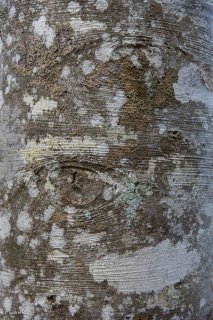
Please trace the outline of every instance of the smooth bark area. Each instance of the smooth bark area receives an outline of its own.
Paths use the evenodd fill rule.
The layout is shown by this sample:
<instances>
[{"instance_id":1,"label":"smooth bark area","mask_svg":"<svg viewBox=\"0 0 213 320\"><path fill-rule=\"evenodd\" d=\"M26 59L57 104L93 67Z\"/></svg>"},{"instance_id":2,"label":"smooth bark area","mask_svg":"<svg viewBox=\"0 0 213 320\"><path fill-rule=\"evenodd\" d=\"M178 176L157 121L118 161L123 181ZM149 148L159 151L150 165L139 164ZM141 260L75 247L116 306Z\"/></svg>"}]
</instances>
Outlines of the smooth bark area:
<instances>
[{"instance_id":1,"label":"smooth bark area","mask_svg":"<svg viewBox=\"0 0 213 320\"><path fill-rule=\"evenodd\" d=\"M1 245L0 264L0 319L6 319L145 320L213 320L212 284L213 200L212 191L213 111L213 2L209 0L80 0L76 1L28 0L0 0L0 241Z\"/></svg>"}]
</instances>

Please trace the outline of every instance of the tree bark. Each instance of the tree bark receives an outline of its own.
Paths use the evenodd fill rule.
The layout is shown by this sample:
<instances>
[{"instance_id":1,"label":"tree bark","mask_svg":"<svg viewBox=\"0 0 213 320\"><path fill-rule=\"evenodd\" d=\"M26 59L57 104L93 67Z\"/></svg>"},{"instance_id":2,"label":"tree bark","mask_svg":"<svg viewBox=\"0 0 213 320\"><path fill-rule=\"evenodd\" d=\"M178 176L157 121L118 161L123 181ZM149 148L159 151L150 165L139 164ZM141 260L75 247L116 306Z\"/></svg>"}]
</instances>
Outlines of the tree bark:
<instances>
[{"instance_id":1,"label":"tree bark","mask_svg":"<svg viewBox=\"0 0 213 320\"><path fill-rule=\"evenodd\" d=\"M43 319L161 320L208 320L213 319L212 286L213 199L212 195L213 109L213 3L209 0L80 0L76 1L28 0L1 0L0 5L0 171L1 178L0 207L0 232L1 252L0 259L0 319Z\"/></svg>"}]
</instances>

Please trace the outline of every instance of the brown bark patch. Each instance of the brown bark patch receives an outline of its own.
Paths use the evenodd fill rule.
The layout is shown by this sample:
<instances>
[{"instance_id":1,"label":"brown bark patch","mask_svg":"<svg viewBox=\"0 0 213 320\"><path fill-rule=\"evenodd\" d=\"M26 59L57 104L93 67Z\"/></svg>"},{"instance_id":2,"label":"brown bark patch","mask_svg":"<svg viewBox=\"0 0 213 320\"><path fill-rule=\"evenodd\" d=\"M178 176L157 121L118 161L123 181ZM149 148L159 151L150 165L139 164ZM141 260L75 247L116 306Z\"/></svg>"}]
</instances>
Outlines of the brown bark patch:
<instances>
[{"instance_id":1,"label":"brown bark patch","mask_svg":"<svg viewBox=\"0 0 213 320\"><path fill-rule=\"evenodd\" d=\"M120 120L120 124L140 131L146 129L154 120L154 108L162 108L171 102L174 102L173 89L173 84L177 78L177 73L174 69L167 70L162 78L158 77L156 71L150 68L147 62L144 57L141 61L142 66L138 68L132 65L130 61L126 59L123 60L121 66L121 71L119 77L120 82L128 98L128 102L123 106L121 113ZM152 81L151 86L152 87L148 88L145 82L145 74L149 69L152 75Z\"/></svg>"},{"instance_id":2,"label":"brown bark patch","mask_svg":"<svg viewBox=\"0 0 213 320\"><path fill-rule=\"evenodd\" d=\"M51 98L57 99L66 91L58 81L60 71L61 73L62 66L59 59L59 55L64 56L68 53L68 49L65 46L61 51L55 46L49 50L39 41L35 41L29 44L29 48L26 48L22 42L19 47L19 51L22 57L19 63L14 66L16 74L27 79L27 88L38 88L41 94L50 95ZM33 70L34 68L38 68L34 74Z\"/></svg>"},{"instance_id":3,"label":"brown bark patch","mask_svg":"<svg viewBox=\"0 0 213 320\"><path fill-rule=\"evenodd\" d=\"M173 83L178 79L177 71L171 68L165 71L164 76L159 76L158 71L153 67L149 63L144 55L140 54L140 59L139 59L141 66L139 67L134 66L128 58L122 58L115 62L110 62L99 66L96 70L87 80L87 87L92 90L97 90L97 87L104 86L111 88L116 85L123 89L128 99L128 100L121 109L119 124L125 126L130 129L141 131L143 131L155 120L154 111L155 108L163 108L172 104L178 104L174 96ZM146 82L146 73L149 72L151 78L149 86Z\"/></svg>"}]
</instances>

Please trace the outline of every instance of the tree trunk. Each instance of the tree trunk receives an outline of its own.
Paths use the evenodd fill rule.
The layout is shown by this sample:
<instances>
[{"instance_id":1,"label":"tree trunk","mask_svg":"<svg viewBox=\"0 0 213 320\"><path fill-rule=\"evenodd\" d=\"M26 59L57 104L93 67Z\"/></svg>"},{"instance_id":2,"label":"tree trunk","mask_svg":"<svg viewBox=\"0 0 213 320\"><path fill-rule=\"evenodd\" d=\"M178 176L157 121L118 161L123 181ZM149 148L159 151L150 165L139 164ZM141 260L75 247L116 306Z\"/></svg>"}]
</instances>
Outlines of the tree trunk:
<instances>
[{"instance_id":1,"label":"tree trunk","mask_svg":"<svg viewBox=\"0 0 213 320\"><path fill-rule=\"evenodd\" d=\"M1 187L0 239L1 243L0 278L1 297L0 302L0 319L151 320L208 320L213 319L212 306L212 281L213 199L212 195L213 109L213 4L211 0L80 0L76 1L28 0L0 0L0 163Z\"/></svg>"}]
</instances>

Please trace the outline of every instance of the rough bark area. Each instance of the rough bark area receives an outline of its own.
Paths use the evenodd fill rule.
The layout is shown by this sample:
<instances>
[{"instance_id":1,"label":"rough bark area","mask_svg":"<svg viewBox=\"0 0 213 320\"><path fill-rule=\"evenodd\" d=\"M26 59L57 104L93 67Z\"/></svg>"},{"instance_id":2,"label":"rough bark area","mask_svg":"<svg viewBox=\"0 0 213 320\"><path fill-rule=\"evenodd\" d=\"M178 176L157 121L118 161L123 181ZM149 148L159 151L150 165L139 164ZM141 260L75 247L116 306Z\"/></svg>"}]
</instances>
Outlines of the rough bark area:
<instances>
[{"instance_id":1,"label":"rough bark area","mask_svg":"<svg viewBox=\"0 0 213 320\"><path fill-rule=\"evenodd\" d=\"M213 109L213 3L209 0L80 0L76 1L28 0L0 0L0 7L0 192L0 240L1 244L0 267L0 319L6 319L145 320L212 320L212 281L213 199L212 195Z\"/></svg>"}]
</instances>

